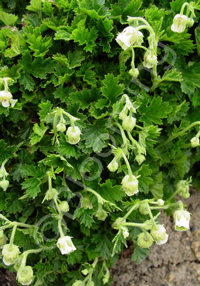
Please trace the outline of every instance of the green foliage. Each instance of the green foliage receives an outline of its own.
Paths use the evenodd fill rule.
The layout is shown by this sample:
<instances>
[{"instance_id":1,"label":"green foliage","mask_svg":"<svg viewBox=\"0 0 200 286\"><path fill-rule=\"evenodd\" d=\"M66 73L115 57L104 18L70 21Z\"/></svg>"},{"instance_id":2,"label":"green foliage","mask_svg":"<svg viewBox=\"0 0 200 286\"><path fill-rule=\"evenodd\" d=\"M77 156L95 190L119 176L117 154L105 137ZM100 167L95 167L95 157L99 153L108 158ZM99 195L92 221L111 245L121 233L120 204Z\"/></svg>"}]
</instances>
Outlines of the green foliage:
<instances>
[{"instance_id":1,"label":"green foliage","mask_svg":"<svg viewBox=\"0 0 200 286\"><path fill-rule=\"evenodd\" d=\"M137 237L144 231L151 232L152 219L158 222L159 209L165 208L169 213L180 207L173 196L177 194L176 187L180 180L189 182L192 175L196 186L199 186L196 170L199 166L200 154L199 147L191 147L191 139L199 136L200 42L198 3L191 3L195 8L194 26L188 27L180 34L171 30L174 16L179 13L184 1L151 1L154 5L148 1L134 0L57 0L53 1L33 0L29 1L1 1L0 22L0 51L1 55L0 82L1 91L0 100L0 230L4 229L9 241L16 221L17 228L14 238L14 244L18 245L22 256L32 249L26 262L33 267L35 279L31 284L40 286L63 285L70 286L78 280L85 281L91 277L96 286L111 285L108 269L114 264L123 248L133 242L134 248L132 260L139 264L150 250L139 247ZM115 39L128 25L139 29L143 34L143 43L124 50ZM69 254L61 254L62 247L56 244L62 235L71 239L75 249ZM128 196L124 177L133 174L129 177L138 189L133 196ZM139 212L141 201L147 202L154 213L144 215ZM153 50L157 63L145 65L146 52ZM17 101L14 105L3 97L8 90L12 95L13 99ZM128 23L127 17L141 17ZM89 274L81 275L86 268ZM134 126L130 126L130 122L134 122Z\"/></svg>"}]
</instances>

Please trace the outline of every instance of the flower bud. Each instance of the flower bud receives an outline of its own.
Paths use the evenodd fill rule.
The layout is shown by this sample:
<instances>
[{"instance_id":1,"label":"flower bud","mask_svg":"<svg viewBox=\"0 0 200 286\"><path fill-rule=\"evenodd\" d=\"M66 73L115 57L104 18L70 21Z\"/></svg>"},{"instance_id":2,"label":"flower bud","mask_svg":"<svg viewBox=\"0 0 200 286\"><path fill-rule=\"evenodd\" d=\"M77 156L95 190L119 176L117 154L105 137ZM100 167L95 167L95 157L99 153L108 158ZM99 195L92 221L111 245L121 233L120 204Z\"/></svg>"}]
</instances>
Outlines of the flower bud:
<instances>
[{"instance_id":1,"label":"flower bud","mask_svg":"<svg viewBox=\"0 0 200 286\"><path fill-rule=\"evenodd\" d=\"M1 103L3 107L9 107L10 105L10 101L12 98L12 94L9 92L5 92L7 91L3 90L1 91L0 92L0 103Z\"/></svg>"},{"instance_id":2,"label":"flower bud","mask_svg":"<svg viewBox=\"0 0 200 286\"><path fill-rule=\"evenodd\" d=\"M80 136L81 132L78 126L75 126L73 131L73 127L68 127L67 132L66 134L68 138L68 142L71 144L75 145L76 144L80 141Z\"/></svg>"},{"instance_id":3,"label":"flower bud","mask_svg":"<svg viewBox=\"0 0 200 286\"><path fill-rule=\"evenodd\" d=\"M191 27L194 25L194 20L192 18L188 18L186 25L186 26L190 28Z\"/></svg>"},{"instance_id":4,"label":"flower bud","mask_svg":"<svg viewBox=\"0 0 200 286\"><path fill-rule=\"evenodd\" d=\"M2 248L5 244L7 239L6 235L5 235L3 230L0 230L0 248Z\"/></svg>"},{"instance_id":5,"label":"flower bud","mask_svg":"<svg viewBox=\"0 0 200 286\"><path fill-rule=\"evenodd\" d=\"M94 286L95 285L93 281L91 281L91 280L87 282L86 286Z\"/></svg>"},{"instance_id":6,"label":"flower bud","mask_svg":"<svg viewBox=\"0 0 200 286\"><path fill-rule=\"evenodd\" d=\"M150 248L153 243L154 240L153 239L151 235L148 232L144 233L145 232L141 233L138 235L137 244L140 246L138 247L145 248Z\"/></svg>"},{"instance_id":7,"label":"flower bud","mask_svg":"<svg viewBox=\"0 0 200 286\"><path fill-rule=\"evenodd\" d=\"M65 237L60 237L57 242L57 246L60 250L62 255L66 254L70 254L72 252L76 250L76 248L73 243L70 236L63 236Z\"/></svg>"},{"instance_id":8,"label":"flower bud","mask_svg":"<svg viewBox=\"0 0 200 286\"><path fill-rule=\"evenodd\" d=\"M136 177L132 175L133 176L127 175L123 178L122 183L122 188L128 196L131 196L139 192L138 187L138 181Z\"/></svg>"},{"instance_id":9,"label":"flower bud","mask_svg":"<svg viewBox=\"0 0 200 286\"><path fill-rule=\"evenodd\" d=\"M44 202L46 200L51 200L55 198L57 198L58 194L58 191L54 188L50 188L52 189L48 189L42 202Z\"/></svg>"},{"instance_id":10,"label":"flower bud","mask_svg":"<svg viewBox=\"0 0 200 286\"><path fill-rule=\"evenodd\" d=\"M139 212L144 215L145 215L149 214L148 207L147 208L147 203L146 202L142 202L139 207Z\"/></svg>"},{"instance_id":11,"label":"flower bud","mask_svg":"<svg viewBox=\"0 0 200 286\"><path fill-rule=\"evenodd\" d=\"M136 68L131 69L129 70L129 74L131 75L133 79L137 79L139 74L139 70Z\"/></svg>"},{"instance_id":12,"label":"flower bud","mask_svg":"<svg viewBox=\"0 0 200 286\"><path fill-rule=\"evenodd\" d=\"M0 169L0 178L7 177L8 175L8 173L7 173L5 168L3 164Z\"/></svg>"},{"instance_id":13,"label":"flower bud","mask_svg":"<svg viewBox=\"0 0 200 286\"><path fill-rule=\"evenodd\" d=\"M175 230L180 231L184 231L189 229L190 215L190 213L188 211L184 210L179 210L175 211L173 216L175 221Z\"/></svg>"},{"instance_id":14,"label":"flower bud","mask_svg":"<svg viewBox=\"0 0 200 286\"><path fill-rule=\"evenodd\" d=\"M171 27L171 30L175 32L180 33L184 32L184 31L186 28L186 26L188 22L188 17L186 15L182 15L179 14L175 15L175 16L173 20L173 23Z\"/></svg>"},{"instance_id":15,"label":"flower bud","mask_svg":"<svg viewBox=\"0 0 200 286\"><path fill-rule=\"evenodd\" d=\"M4 190L2 191L6 191L9 185L9 181L7 180L3 180L1 181L0 182L0 187Z\"/></svg>"},{"instance_id":16,"label":"flower bud","mask_svg":"<svg viewBox=\"0 0 200 286\"><path fill-rule=\"evenodd\" d=\"M192 148L193 147L194 148L200 145L200 143L199 138L195 136L196 137L194 137L190 140Z\"/></svg>"},{"instance_id":17,"label":"flower bud","mask_svg":"<svg viewBox=\"0 0 200 286\"><path fill-rule=\"evenodd\" d=\"M14 262L16 262L18 258L20 253L19 248L17 245L13 245L11 246L10 244L6 244L5 246L4 244L2 251L3 261L5 265L11 265L16 263Z\"/></svg>"},{"instance_id":18,"label":"flower bud","mask_svg":"<svg viewBox=\"0 0 200 286\"><path fill-rule=\"evenodd\" d=\"M20 267L17 273L17 278L18 282L22 284L23 285L30 285L32 282L34 277L33 272L33 270L31 266L23 266L21 267Z\"/></svg>"},{"instance_id":19,"label":"flower bud","mask_svg":"<svg viewBox=\"0 0 200 286\"><path fill-rule=\"evenodd\" d=\"M190 183L186 180L180 180L176 186L176 188L178 192L179 195L186 199L187 198L190 196L189 189Z\"/></svg>"},{"instance_id":20,"label":"flower bud","mask_svg":"<svg viewBox=\"0 0 200 286\"><path fill-rule=\"evenodd\" d=\"M135 126L136 122L136 119L133 117L126 116L123 120L122 122L122 126L124 130L129 131L131 132Z\"/></svg>"},{"instance_id":21,"label":"flower bud","mask_svg":"<svg viewBox=\"0 0 200 286\"><path fill-rule=\"evenodd\" d=\"M62 122L61 122L57 124L56 127L57 131L62 132L62 133L66 131L66 125Z\"/></svg>"},{"instance_id":22,"label":"flower bud","mask_svg":"<svg viewBox=\"0 0 200 286\"><path fill-rule=\"evenodd\" d=\"M166 229L163 227L165 226L159 225L155 226L154 225L152 229L151 230L151 234L154 239L158 245L161 245L166 243L168 239L168 234L166 233Z\"/></svg>"},{"instance_id":23,"label":"flower bud","mask_svg":"<svg viewBox=\"0 0 200 286\"><path fill-rule=\"evenodd\" d=\"M146 159L144 155L140 154L138 154L135 158L135 159L140 166Z\"/></svg>"},{"instance_id":24,"label":"flower bud","mask_svg":"<svg viewBox=\"0 0 200 286\"><path fill-rule=\"evenodd\" d=\"M118 168L118 161L117 163L115 158L108 164L107 168L112 172L115 172Z\"/></svg>"},{"instance_id":25,"label":"flower bud","mask_svg":"<svg viewBox=\"0 0 200 286\"><path fill-rule=\"evenodd\" d=\"M124 227L121 228L123 233L123 237L126 239L129 235L129 233L128 228Z\"/></svg>"},{"instance_id":26,"label":"flower bud","mask_svg":"<svg viewBox=\"0 0 200 286\"><path fill-rule=\"evenodd\" d=\"M164 200L160 199L159 198L157 202L159 206L165 205L163 204L165 203Z\"/></svg>"},{"instance_id":27,"label":"flower bud","mask_svg":"<svg viewBox=\"0 0 200 286\"><path fill-rule=\"evenodd\" d=\"M150 51L147 51L144 55L144 60L143 65L148 68L153 68L154 65L157 65L157 56L152 53L154 52Z\"/></svg>"},{"instance_id":28,"label":"flower bud","mask_svg":"<svg viewBox=\"0 0 200 286\"><path fill-rule=\"evenodd\" d=\"M61 201L58 205L59 208L61 212L68 212L69 210L69 205L67 201Z\"/></svg>"},{"instance_id":29,"label":"flower bud","mask_svg":"<svg viewBox=\"0 0 200 286\"><path fill-rule=\"evenodd\" d=\"M93 209L93 206L91 202L90 203L90 199L89 196L82 196L81 199L81 207L87 209Z\"/></svg>"},{"instance_id":30,"label":"flower bud","mask_svg":"<svg viewBox=\"0 0 200 286\"><path fill-rule=\"evenodd\" d=\"M116 38L117 43L121 46L123 50L125 50L134 45L141 45L143 41L143 36L142 32L138 31L137 28L131 27L133 26L129 26L125 28Z\"/></svg>"},{"instance_id":31,"label":"flower bud","mask_svg":"<svg viewBox=\"0 0 200 286\"><path fill-rule=\"evenodd\" d=\"M85 286L85 283L83 281L79 280L75 281L72 285L73 286Z\"/></svg>"},{"instance_id":32,"label":"flower bud","mask_svg":"<svg viewBox=\"0 0 200 286\"><path fill-rule=\"evenodd\" d=\"M104 221L105 220L107 216L107 212L106 211L101 208L103 207L99 207L95 215L96 216L98 220Z\"/></svg>"}]
</instances>

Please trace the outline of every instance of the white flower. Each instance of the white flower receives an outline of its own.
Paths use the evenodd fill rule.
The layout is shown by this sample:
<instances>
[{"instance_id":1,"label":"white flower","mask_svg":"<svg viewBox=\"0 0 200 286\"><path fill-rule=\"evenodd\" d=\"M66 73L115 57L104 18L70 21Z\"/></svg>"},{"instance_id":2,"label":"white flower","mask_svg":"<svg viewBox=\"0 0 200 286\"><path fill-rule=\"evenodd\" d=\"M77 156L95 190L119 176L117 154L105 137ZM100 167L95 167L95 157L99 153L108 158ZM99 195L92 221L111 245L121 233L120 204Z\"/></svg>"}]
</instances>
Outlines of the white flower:
<instances>
[{"instance_id":1,"label":"white flower","mask_svg":"<svg viewBox=\"0 0 200 286\"><path fill-rule=\"evenodd\" d=\"M140 46L142 44L143 40L143 34L135 28L131 26L129 26L125 28L116 38L117 43L121 46L124 51L130 47L135 44Z\"/></svg>"},{"instance_id":2,"label":"white flower","mask_svg":"<svg viewBox=\"0 0 200 286\"><path fill-rule=\"evenodd\" d=\"M128 196L131 196L139 192L138 187L138 181L136 177L132 175L132 176L127 175L123 178L122 183L122 187L125 192Z\"/></svg>"},{"instance_id":3,"label":"white flower","mask_svg":"<svg viewBox=\"0 0 200 286\"><path fill-rule=\"evenodd\" d=\"M159 198L157 202L159 206L164 205L165 201L164 203L164 200L160 199Z\"/></svg>"},{"instance_id":4,"label":"white flower","mask_svg":"<svg viewBox=\"0 0 200 286\"><path fill-rule=\"evenodd\" d=\"M171 27L171 30L175 32L180 33L184 32L184 31L186 28L188 21L188 17L186 15L182 15L179 14L175 15L175 16L173 20L173 23Z\"/></svg>"},{"instance_id":5,"label":"white flower","mask_svg":"<svg viewBox=\"0 0 200 286\"><path fill-rule=\"evenodd\" d=\"M190 217L190 213L188 211L184 210L177 210L176 212L175 210L173 217L174 215L175 225L175 230L180 231L184 231L189 229L190 227L189 228Z\"/></svg>"},{"instance_id":6,"label":"white flower","mask_svg":"<svg viewBox=\"0 0 200 286\"><path fill-rule=\"evenodd\" d=\"M192 148L193 147L194 148L200 145L200 143L199 138L195 136L196 137L194 137L190 140Z\"/></svg>"},{"instance_id":7,"label":"white flower","mask_svg":"<svg viewBox=\"0 0 200 286\"><path fill-rule=\"evenodd\" d=\"M11 107L14 107L15 103L16 105L17 100L13 100L12 98L12 94L9 92L5 92L7 91L4 90L0 91L0 103L1 103L3 107L9 107L11 104Z\"/></svg>"},{"instance_id":8,"label":"white flower","mask_svg":"<svg viewBox=\"0 0 200 286\"><path fill-rule=\"evenodd\" d=\"M70 254L72 252L76 250L76 248L73 243L70 236L63 236L65 237L60 237L57 242L57 246L60 250L62 255L66 254Z\"/></svg>"},{"instance_id":9,"label":"white flower","mask_svg":"<svg viewBox=\"0 0 200 286\"><path fill-rule=\"evenodd\" d=\"M123 236L125 239L129 236L129 232L127 228L126 227L122 227L123 235Z\"/></svg>"},{"instance_id":10,"label":"white flower","mask_svg":"<svg viewBox=\"0 0 200 286\"><path fill-rule=\"evenodd\" d=\"M166 230L163 225L158 225L154 227L151 230L151 234L154 239L156 243L156 244L160 245L165 244L168 240L168 233L167 235Z\"/></svg>"},{"instance_id":11,"label":"white flower","mask_svg":"<svg viewBox=\"0 0 200 286\"><path fill-rule=\"evenodd\" d=\"M144 54L144 58L143 65L148 68L153 68L154 65L157 65L157 56L152 53L154 52L150 51L148 51Z\"/></svg>"},{"instance_id":12,"label":"white flower","mask_svg":"<svg viewBox=\"0 0 200 286\"><path fill-rule=\"evenodd\" d=\"M30 285L32 282L34 278L33 271L32 267L30 266L23 266L25 267L20 267L17 273L17 280L23 285Z\"/></svg>"}]
</instances>

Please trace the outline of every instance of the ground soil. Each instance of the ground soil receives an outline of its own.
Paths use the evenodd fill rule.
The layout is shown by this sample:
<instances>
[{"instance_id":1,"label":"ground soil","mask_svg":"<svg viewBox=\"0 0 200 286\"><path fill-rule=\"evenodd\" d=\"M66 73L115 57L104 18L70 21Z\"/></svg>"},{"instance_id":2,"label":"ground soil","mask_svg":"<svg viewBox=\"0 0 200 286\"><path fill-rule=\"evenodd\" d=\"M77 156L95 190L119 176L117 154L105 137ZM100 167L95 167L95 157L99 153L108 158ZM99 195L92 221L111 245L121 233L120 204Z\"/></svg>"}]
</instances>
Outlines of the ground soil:
<instances>
[{"instance_id":1,"label":"ground soil","mask_svg":"<svg viewBox=\"0 0 200 286\"><path fill-rule=\"evenodd\" d=\"M141 264L137 265L131 260L131 256L133 247L123 252L121 258L111 270L111 275L114 280L112 286L195 286L200 285L200 191L191 190L191 194L190 198L184 201L187 206L187 210L192 213L190 226L190 230L182 232L178 232L174 230L174 223L172 217L168 217L163 213L161 216L161 223L164 224L169 235L169 239L167 243L160 246L156 245L151 248L151 250L146 258Z\"/></svg>"},{"instance_id":2,"label":"ground soil","mask_svg":"<svg viewBox=\"0 0 200 286\"><path fill-rule=\"evenodd\" d=\"M192 214L190 226L190 230L183 232L178 232L174 230L174 223L172 217L167 217L163 212L161 215L161 223L165 225L169 238L168 242L164 245L152 247L150 252L146 259L139 265L135 264L131 259L131 255L133 250L133 246L123 251L121 258L111 270L111 275L114 280L112 286L200 286L200 191L191 190L191 194L190 198L184 201L187 206L187 210L191 212ZM11 273L4 269L0 269L0 286L17 286L14 273Z\"/></svg>"}]
</instances>

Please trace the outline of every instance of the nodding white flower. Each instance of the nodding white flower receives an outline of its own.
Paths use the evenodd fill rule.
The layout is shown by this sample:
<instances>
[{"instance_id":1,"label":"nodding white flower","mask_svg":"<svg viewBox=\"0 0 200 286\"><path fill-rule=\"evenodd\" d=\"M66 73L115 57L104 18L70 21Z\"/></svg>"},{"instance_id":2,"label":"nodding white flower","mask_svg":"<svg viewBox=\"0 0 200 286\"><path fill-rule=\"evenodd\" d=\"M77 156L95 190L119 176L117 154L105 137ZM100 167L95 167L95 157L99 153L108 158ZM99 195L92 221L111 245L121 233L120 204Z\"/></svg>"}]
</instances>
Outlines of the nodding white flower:
<instances>
[{"instance_id":1,"label":"nodding white flower","mask_svg":"<svg viewBox=\"0 0 200 286\"><path fill-rule=\"evenodd\" d=\"M148 51L144 54L144 58L143 65L148 68L153 68L154 65L157 65L157 56L152 53L154 52L150 51Z\"/></svg>"},{"instance_id":2,"label":"nodding white flower","mask_svg":"<svg viewBox=\"0 0 200 286\"><path fill-rule=\"evenodd\" d=\"M116 38L117 43L121 46L124 51L130 47L135 44L140 46L142 44L143 40L143 36L142 32L138 31L138 29L131 26L129 26L125 28Z\"/></svg>"},{"instance_id":3,"label":"nodding white flower","mask_svg":"<svg viewBox=\"0 0 200 286\"><path fill-rule=\"evenodd\" d=\"M194 136L196 137L193 137L190 141L192 147L194 148L200 145L200 141L198 137Z\"/></svg>"},{"instance_id":4,"label":"nodding white flower","mask_svg":"<svg viewBox=\"0 0 200 286\"><path fill-rule=\"evenodd\" d=\"M185 28L186 30L187 23L189 23L188 21L188 17L186 15L182 15L179 14L175 15L175 16L173 20L173 24L171 26L171 30L175 32L180 33L184 32Z\"/></svg>"},{"instance_id":5,"label":"nodding white flower","mask_svg":"<svg viewBox=\"0 0 200 286\"><path fill-rule=\"evenodd\" d=\"M137 245L138 243L139 247L144 248L150 248L153 243L154 239L153 241L153 238L150 233L146 232L146 233L143 232L139 234L137 240Z\"/></svg>"},{"instance_id":6,"label":"nodding white flower","mask_svg":"<svg viewBox=\"0 0 200 286\"><path fill-rule=\"evenodd\" d=\"M167 235L166 230L163 225L156 225L158 226L154 226L151 230L151 234L154 239L156 243L156 244L160 245L165 244L168 240L168 233Z\"/></svg>"},{"instance_id":7,"label":"nodding white flower","mask_svg":"<svg viewBox=\"0 0 200 286\"><path fill-rule=\"evenodd\" d=\"M124 130L129 131L131 132L135 126L136 124L136 118L128 116L127 116L125 117L124 117L122 122L122 126Z\"/></svg>"},{"instance_id":8,"label":"nodding white flower","mask_svg":"<svg viewBox=\"0 0 200 286\"><path fill-rule=\"evenodd\" d=\"M127 175L123 178L122 183L122 187L125 192L128 196L131 196L139 192L138 187L138 182L137 178L133 175L132 176L128 175Z\"/></svg>"},{"instance_id":9,"label":"nodding white flower","mask_svg":"<svg viewBox=\"0 0 200 286\"><path fill-rule=\"evenodd\" d=\"M16 262L18 258L20 253L19 248L18 246L13 244L12 246L9 244L5 244L3 247L2 252L3 260L4 264L8 266L16 263Z\"/></svg>"},{"instance_id":10,"label":"nodding white flower","mask_svg":"<svg viewBox=\"0 0 200 286\"><path fill-rule=\"evenodd\" d=\"M188 211L184 210L177 210L176 212L175 210L173 217L174 215L175 225L175 230L180 231L184 231L189 229L190 227L189 228L190 217L190 213Z\"/></svg>"},{"instance_id":11,"label":"nodding white flower","mask_svg":"<svg viewBox=\"0 0 200 286\"><path fill-rule=\"evenodd\" d=\"M68 142L71 144L75 145L76 144L80 141L80 138L81 132L78 126L75 126L74 128L70 126L71 127L68 127L66 134L68 138Z\"/></svg>"},{"instance_id":12,"label":"nodding white flower","mask_svg":"<svg viewBox=\"0 0 200 286\"><path fill-rule=\"evenodd\" d=\"M12 94L9 92L5 92L7 91L4 90L0 91L0 103L1 103L3 107L9 107L11 104L11 107L14 107L15 103L16 105L17 100L13 100L12 98Z\"/></svg>"},{"instance_id":13,"label":"nodding white flower","mask_svg":"<svg viewBox=\"0 0 200 286\"><path fill-rule=\"evenodd\" d=\"M34 278L33 271L32 267L30 266L23 266L21 267L20 267L17 273L17 280L23 285L30 285L32 282Z\"/></svg>"},{"instance_id":14,"label":"nodding white flower","mask_svg":"<svg viewBox=\"0 0 200 286\"><path fill-rule=\"evenodd\" d=\"M62 255L66 254L70 254L72 252L76 250L76 248L73 243L70 236L63 236L65 237L60 237L57 242L57 246L60 250Z\"/></svg>"}]
</instances>

